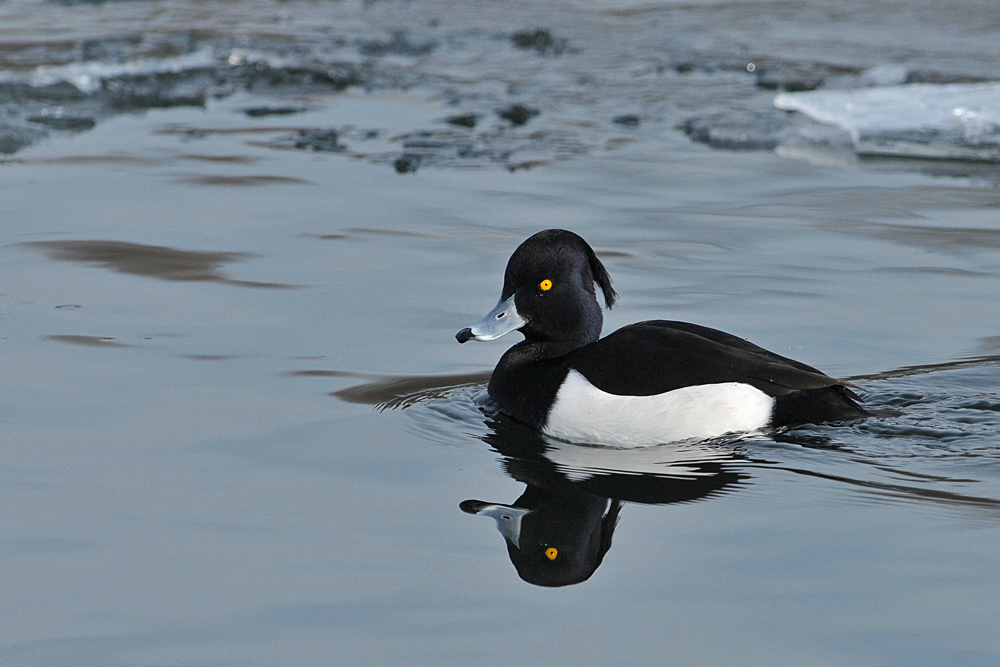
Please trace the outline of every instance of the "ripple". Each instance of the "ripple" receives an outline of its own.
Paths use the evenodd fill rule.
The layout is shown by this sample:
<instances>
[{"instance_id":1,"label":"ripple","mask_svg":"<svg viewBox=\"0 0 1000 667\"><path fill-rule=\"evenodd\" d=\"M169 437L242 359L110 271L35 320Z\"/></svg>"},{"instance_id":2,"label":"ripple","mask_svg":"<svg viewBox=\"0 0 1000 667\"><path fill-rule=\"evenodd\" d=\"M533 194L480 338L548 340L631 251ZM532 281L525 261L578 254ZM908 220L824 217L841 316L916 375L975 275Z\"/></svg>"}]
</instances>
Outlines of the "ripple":
<instances>
[{"instance_id":1,"label":"ripple","mask_svg":"<svg viewBox=\"0 0 1000 667\"><path fill-rule=\"evenodd\" d=\"M359 403L372 405L380 410L393 409L404 409L418 404L432 402L450 395L454 390L485 385L492 372L482 371L468 374L420 376L388 376L333 392L331 395L350 403Z\"/></svg>"},{"instance_id":2,"label":"ripple","mask_svg":"<svg viewBox=\"0 0 1000 667\"><path fill-rule=\"evenodd\" d=\"M685 443L648 448L620 456L613 448L589 448L552 440L493 412L483 387L490 374L382 378L333 393L339 398L385 409L405 410L408 431L449 448L487 445L503 454L507 471L538 465L544 459L566 482L596 484L595 479L625 474L679 479L720 472L711 461L740 476L752 478L763 469L786 471L800 479L835 483L861 502L918 503L973 520L991 522L1000 518L1000 479L996 464L1000 457L996 434L1000 433L1000 394L982 389L983 385L1000 386L1000 368L993 357L901 369L867 380L867 406L903 408L899 414L851 424L808 425L777 432L704 443ZM639 494L636 498L652 499L659 495ZM698 449L696 457L684 447ZM736 492L743 484L729 488Z\"/></svg>"}]
</instances>

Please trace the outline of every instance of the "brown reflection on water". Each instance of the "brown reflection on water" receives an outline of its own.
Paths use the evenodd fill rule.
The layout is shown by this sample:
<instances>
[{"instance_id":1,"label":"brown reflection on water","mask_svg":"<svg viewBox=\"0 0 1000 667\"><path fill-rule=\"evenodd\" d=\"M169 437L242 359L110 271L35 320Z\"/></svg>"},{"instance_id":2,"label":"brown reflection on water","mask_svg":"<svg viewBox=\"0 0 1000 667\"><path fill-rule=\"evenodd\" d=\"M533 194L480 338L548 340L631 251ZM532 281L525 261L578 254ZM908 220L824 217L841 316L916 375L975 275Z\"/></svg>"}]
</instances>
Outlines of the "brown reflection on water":
<instances>
[{"instance_id":1,"label":"brown reflection on water","mask_svg":"<svg viewBox=\"0 0 1000 667\"><path fill-rule=\"evenodd\" d=\"M247 134L256 135L272 133L291 133L309 131L310 127L285 125L279 126L224 127L201 127L184 124L171 124L162 127L152 133L158 135L177 135L200 138L211 135L242 135Z\"/></svg>"},{"instance_id":2,"label":"brown reflection on water","mask_svg":"<svg viewBox=\"0 0 1000 667\"><path fill-rule=\"evenodd\" d=\"M186 359L197 361L227 361L240 358L236 355L216 354L184 354L179 357Z\"/></svg>"},{"instance_id":3,"label":"brown reflection on water","mask_svg":"<svg viewBox=\"0 0 1000 667\"><path fill-rule=\"evenodd\" d=\"M242 165L259 163L260 159L246 155L219 155L197 154L183 154L178 156L178 159L201 162L231 164L240 164Z\"/></svg>"},{"instance_id":4,"label":"brown reflection on water","mask_svg":"<svg viewBox=\"0 0 1000 667\"><path fill-rule=\"evenodd\" d=\"M339 232L316 234L302 234L307 238L313 238L321 240L360 240L373 237L391 237L407 239L432 239L436 236L430 233L407 230L403 230L379 228L345 228Z\"/></svg>"},{"instance_id":5,"label":"brown reflection on water","mask_svg":"<svg viewBox=\"0 0 1000 667\"><path fill-rule=\"evenodd\" d=\"M153 166L165 163L166 159L118 152L112 152L99 155L71 155L52 157L25 157L5 158L0 160L0 164L47 165L72 165L87 166L104 164Z\"/></svg>"},{"instance_id":6,"label":"brown reflection on water","mask_svg":"<svg viewBox=\"0 0 1000 667\"><path fill-rule=\"evenodd\" d=\"M109 269L116 272L171 281L188 281L215 282L246 287L277 289L289 289L297 286L286 284L238 280L227 277L220 269L224 264L240 261L252 256L248 253L230 252L193 251L116 241L96 240L78 240L74 241L48 241L26 242L18 245L40 251L50 259L91 265Z\"/></svg>"},{"instance_id":7,"label":"brown reflection on water","mask_svg":"<svg viewBox=\"0 0 1000 667\"><path fill-rule=\"evenodd\" d=\"M179 160L217 164L252 165L260 162L259 158L247 155L228 154L224 155L216 155L193 153L180 154L174 157L152 157L120 152L111 152L97 155L70 155L51 157L17 157L0 159L0 164L49 165L67 165L86 166L106 164L122 165L160 166Z\"/></svg>"},{"instance_id":8,"label":"brown reflection on water","mask_svg":"<svg viewBox=\"0 0 1000 667\"><path fill-rule=\"evenodd\" d=\"M312 181L290 177L262 175L227 176L219 175L186 176L177 180L180 183L192 185L217 186L235 186L239 187L273 185L312 185Z\"/></svg>"},{"instance_id":9,"label":"brown reflection on water","mask_svg":"<svg viewBox=\"0 0 1000 667\"><path fill-rule=\"evenodd\" d=\"M130 348L135 346L128 344L117 342L114 338L80 335L47 335L42 339L61 343L88 347L107 348Z\"/></svg>"}]
</instances>

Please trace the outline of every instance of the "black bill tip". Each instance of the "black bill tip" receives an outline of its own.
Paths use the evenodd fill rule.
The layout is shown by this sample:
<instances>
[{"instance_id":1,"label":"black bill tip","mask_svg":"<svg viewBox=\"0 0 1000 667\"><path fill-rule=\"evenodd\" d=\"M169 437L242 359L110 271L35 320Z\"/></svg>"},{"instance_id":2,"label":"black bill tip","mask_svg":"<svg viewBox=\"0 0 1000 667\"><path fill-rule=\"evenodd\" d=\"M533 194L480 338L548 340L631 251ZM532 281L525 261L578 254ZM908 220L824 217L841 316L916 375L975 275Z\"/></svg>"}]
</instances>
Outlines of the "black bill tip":
<instances>
[{"instance_id":1,"label":"black bill tip","mask_svg":"<svg viewBox=\"0 0 1000 667\"><path fill-rule=\"evenodd\" d=\"M461 502L459 506L462 511L466 513L475 515L483 509L485 509L489 504L480 500L469 499Z\"/></svg>"},{"instance_id":2,"label":"black bill tip","mask_svg":"<svg viewBox=\"0 0 1000 667\"><path fill-rule=\"evenodd\" d=\"M456 338L459 343L464 343L474 338L471 328L468 327L463 329L456 334Z\"/></svg>"}]
</instances>

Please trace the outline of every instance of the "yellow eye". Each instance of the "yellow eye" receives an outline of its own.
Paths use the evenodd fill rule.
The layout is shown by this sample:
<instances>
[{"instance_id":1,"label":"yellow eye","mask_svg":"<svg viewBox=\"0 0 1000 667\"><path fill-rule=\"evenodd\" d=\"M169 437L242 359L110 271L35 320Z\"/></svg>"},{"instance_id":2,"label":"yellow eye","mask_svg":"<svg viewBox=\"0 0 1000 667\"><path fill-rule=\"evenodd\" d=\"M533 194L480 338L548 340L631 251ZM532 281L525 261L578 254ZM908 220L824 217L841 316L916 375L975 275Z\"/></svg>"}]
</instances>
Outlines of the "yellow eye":
<instances>
[{"instance_id":1,"label":"yellow eye","mask_svg":"<svg viewBox=\"0 0 1000 667\"><path fill-rule=\"evenodd\" d=\"M552 280L546 279L541 282L539 286L541 290L546 291L550 290L553 285Z\"/></svg>"},{"instance_id":2,"label":"yellow eye","mask_svg":"<svg viewBox=\"0 0 1000 667\"><path fill-rule=\"evenodd\" d=\"M545 550L545 554L549 560L555 560L558 555L558 550L552 546Z\"/></svg>"}]
</instances>

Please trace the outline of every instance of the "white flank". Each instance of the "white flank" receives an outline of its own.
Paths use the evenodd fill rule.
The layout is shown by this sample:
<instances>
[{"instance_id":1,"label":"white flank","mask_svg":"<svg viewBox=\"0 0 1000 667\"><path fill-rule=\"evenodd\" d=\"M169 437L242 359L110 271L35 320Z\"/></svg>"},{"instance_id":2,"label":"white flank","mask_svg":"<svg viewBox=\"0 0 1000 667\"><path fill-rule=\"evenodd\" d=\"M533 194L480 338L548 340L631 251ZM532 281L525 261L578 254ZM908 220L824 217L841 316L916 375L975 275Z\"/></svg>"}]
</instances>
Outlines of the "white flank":
<instances>
[{"instance_id":1,"label":"white flank","mask_svg":"<svg viewBox=\"0 0 1000 667\"><path fill-rule=\"evenodd\" d=\"M543 431L549 435L569 441L623 447L646 446L692 439L706 439L733 432L744 432L757 430L767 425L775 400L752 386L737 382L691 386L652 396L622 396L607 393L596 388L579 372L571 370L559 390Z\"/></svg>"}]
</instances>

